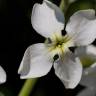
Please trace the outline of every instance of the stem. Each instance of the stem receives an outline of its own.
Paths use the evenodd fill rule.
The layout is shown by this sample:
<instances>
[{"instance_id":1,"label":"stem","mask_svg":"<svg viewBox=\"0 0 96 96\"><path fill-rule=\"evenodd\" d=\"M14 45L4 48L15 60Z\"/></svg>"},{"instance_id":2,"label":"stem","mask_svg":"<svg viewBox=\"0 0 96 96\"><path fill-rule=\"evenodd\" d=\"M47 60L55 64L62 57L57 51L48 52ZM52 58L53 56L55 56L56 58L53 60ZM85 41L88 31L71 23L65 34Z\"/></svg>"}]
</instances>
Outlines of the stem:
<instances>
[{"instance_id":1,"label":"stem","mask_svg":"<svg viewBox=\"0 0 96 96\"><path fill-rule=\"evenodd\" d=\"M33 89L35 84L37 80L38 79L27 79L24 84L18 96L30 96L30 94L32 90Z\"/></svg>"},{"instance_id":2,"label":"stem","mask_svg":"<svg viewBox=\"0 0 96 96\"><path fill-rule=\"evenodd\" d=\"M69 1L67 0L61 0L60 5L59 6L61 10L65 13L69 5Z\"/></svg>"},{"instance_id":3,"label":"stem","mask_svg":"<svg viewBox=\"0 0 96 96\"><path fill-rule=\"evenodd\" d=\"M65 4L64 0L61 0L60 5L59 6L62 11L64 11L64 8Z\"/></svg>"}]
</instances>

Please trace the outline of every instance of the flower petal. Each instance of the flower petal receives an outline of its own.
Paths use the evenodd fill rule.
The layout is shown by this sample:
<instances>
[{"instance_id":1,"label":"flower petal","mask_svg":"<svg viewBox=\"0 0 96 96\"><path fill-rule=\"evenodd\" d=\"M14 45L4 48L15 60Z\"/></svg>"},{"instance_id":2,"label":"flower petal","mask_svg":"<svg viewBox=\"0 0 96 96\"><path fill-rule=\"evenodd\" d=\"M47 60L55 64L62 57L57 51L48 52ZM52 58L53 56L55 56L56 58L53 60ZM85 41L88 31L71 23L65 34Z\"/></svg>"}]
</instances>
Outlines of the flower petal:
<instances>
[{"instance_id":1,"label":"flower petal","mask_svg":"<svg viewBox=\"0 0 96 96\"><path fill-rule=\"evenodd\" d=\"M94 57L96 60L96 46L92 45L87 45L89 46L81 46L77 48L76 47L75 54L79 56L79 57L87 55L90 55L90 57Z\"/></svg>"},{"instance_id":2,"label":"flower petal","mask_svg":"<svg viewBox=\"0 0 96 96\"><path fill-rule=\"evenodd\" d=\"M46 75L50 70L52 66L52 63L49 56L48 57L48 53L47 53L45 45L42 43L37 43L39 44L35 44L29 47L28 48L25 52L23 59L19 68L18 73L20 74L20 78L23 78L21 79L26 78L31 78L40 77Z\"/></svg>"},{"instance_id":3,"label":"flower petal","mask_svg":"<svg viewBox=\"0 0 96 96\"><path fill-rule=\"evenodd\" d=\"M35 4L33 7L31 19L32 24L34 29L40 34L45 37L51 37L49 36L53 34L51 33L57 32L61 32L62 29L64 29L64 16L60 9L58 8L60 7L58 7L52 3L46 0L44 0L43 3L44 4Z\"/></svg>"},{"instance_id":4,"label":"flower petal","mask_svg":"<svg viewBox=\"0 0 96 96\"><path fill-rule=\"evenodd\" d=\"M81 78L82 70L82 66L79 59L77 58L79 57L75 57L72 53L68 53L64 56L65 57L60 59L62 60L60 60L54 64L55 73L61 80L64 84L66 88L75 88L79 82Z\"/></svg>"},{"instance_id":5,"label":"flower petal","mask_svg":"<svg viewBox=\"0 0 96 96\"><path fill-rule=\"evenodd\" d=\"M95 96L96 94L96 85L95 87L96 83L96 73L95 75L96 71L96 47L92 45L88 45L90 46L81 47L77 48L75 52L77 56L78 55L80 57L81 61L82 62L82 59L85 59L85 62L82 63L87 63L85 64L89 65L87 64L91 63L90 66L90 67L85 68L83 72L82 78L80 82L80 84L86 87L87 87L87 88L80 92L77 96ZM91 61L95 61L93 62L89 62ZM87 61L86 59L87 57Z\"/></svg>"},{"instance_id":6,"label":"flower petal","mask_svg":"<svg viewBox=\"0 0 96 96\"><path fill-rule=\"evenodd\" d=\"M87 45L89 46L83 46L79 47L75 50L75 54L79 57L84 67L87 67L91 65L95 62L96 62L96 47L92 45Z\"/></svg>"},{"instance_id":7,"label":"flower petal","mask_svg":"<svg viewBox=\"0 0 96 96\"><path fill-rule=\"evenodd\" d=\"M86 87L86 89L78 94L77 96L95 96L96 94L96 66L95 67L91 67L87 68L83 71L82 80L81 78L80 84ZM94 65L96 65L96 64L95 62Z\"/></svg>"},{"instance_id":8,"label":"flower petal","mask_svg":"<svg viewBox=\"0 0 96 96\"><path fill-rule=\"evenodd\" d=\"M91 9L87 10L83 10L79 11L74 14L73 13L73 17L72 15L66 27L66 30L69 36L73 38L74 41L77 46L83 45L87 45L91 43L95 40L96 36L96 20L95 11Z\"/></svg>"},{"instance_id":9,"label":"flower petal","mask_svg":"<svg viewBox=\"0 0 96 96\"><path fill-rule=\"evenodd\" d=\"M83 72L82 78L80 82L81 85L91 88L95 88L96 90L96 66L94 67L90 67L85 69ZM94 64L96 64L95 62Z\"/></svg>"},{"instance_id":10,"label":"flower petal","mask_svg":"<svg viewBox=\"0 0 96 96\"><path fill-rule=\"evenodd\" d=\"M0 84L7 82L6 81L6 73L2 67L0 65Z\"/></svg>"}]
</instances>

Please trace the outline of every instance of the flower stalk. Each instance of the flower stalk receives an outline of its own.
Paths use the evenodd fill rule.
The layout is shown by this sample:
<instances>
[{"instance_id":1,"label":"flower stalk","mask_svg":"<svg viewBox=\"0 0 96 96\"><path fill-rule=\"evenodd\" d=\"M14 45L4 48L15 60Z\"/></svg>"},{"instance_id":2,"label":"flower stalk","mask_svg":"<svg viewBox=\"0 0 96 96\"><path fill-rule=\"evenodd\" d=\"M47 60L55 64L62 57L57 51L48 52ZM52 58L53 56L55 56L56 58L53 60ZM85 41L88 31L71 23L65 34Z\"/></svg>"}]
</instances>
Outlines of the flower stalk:
<instances>
[{"instance_id":1,"label":"flower stalk","mask_svg":"<svg viewBox=\"0 0 96 96\"><path fill-rule=\"evenodd\" d=\"M32 90L34 87L37 81L37 79L27 79L24 84L18 96L30 96L30 94L32 91Z\"/></svg>"},{"instance_id":2,"label":"flower stalk","mask_svg":"<svg viewBox=\"0 0 96 96\"><path fill-rule=\"evenodd\" d=\"M69 3L69 1L67 0L61 0L61 1L59 6L61 10L65 13L68 7Z\"/></svg>"}]
</instances>

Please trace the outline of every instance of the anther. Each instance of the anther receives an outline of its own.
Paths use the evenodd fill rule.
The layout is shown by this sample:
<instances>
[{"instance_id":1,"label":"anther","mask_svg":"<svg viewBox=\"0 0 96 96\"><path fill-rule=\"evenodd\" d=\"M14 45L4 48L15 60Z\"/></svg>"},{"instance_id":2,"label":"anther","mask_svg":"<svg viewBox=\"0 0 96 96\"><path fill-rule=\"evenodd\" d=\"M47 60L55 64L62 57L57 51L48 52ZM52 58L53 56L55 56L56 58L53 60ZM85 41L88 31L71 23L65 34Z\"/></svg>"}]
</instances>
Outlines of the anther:
<instances>
[{"instance_id":1,"label":"anther","mask_svg":"<svg viewBox=\"0 0 96 96\"><path fill-rule=\"evenodd\" d=\"M52 40L49 38L47 38L47 42L48 44L52 43Z\"/></svg>"},{"instance_id":2,"label":"anther","mask_svg":"<svg viewBox=\"0 0 96 96\"><path fill-rule=\"evenodd\" d=\"M53 58L54 62L55 61L59 59L59 55L57 53Z\"/></svg>"}]
</instances>

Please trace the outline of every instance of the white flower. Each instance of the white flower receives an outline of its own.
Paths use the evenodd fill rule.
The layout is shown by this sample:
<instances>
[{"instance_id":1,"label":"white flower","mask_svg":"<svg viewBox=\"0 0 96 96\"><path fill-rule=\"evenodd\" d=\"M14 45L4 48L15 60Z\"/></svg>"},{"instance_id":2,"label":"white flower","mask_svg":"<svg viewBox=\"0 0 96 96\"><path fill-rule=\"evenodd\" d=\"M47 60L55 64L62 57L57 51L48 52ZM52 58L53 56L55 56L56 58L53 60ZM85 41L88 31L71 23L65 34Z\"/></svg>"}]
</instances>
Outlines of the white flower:
<instances>
[{"instance_id":1,"label":"white flower","mask_svg":"<svg viewBox=\"0 0 96 96\"><path fill-rule=\"evenodd\" d=\"M35 4L33 7L31 19L32 25L35 30L41 35L45 37L46 39L45 43L42 43L34 44L27 49L24 55L23 59L19 68L18 73L20 74L20 78L24 79L25 78L31 78L40 77L46 75L50 70L53 64L55 70L55 74L59 77L67 89L68 88L72 88L76 87L79 82L81 78L82 72L82 66L78 57L75 56L69 49L69 47L76 46L80 46L87 45L93 42L96 36L96 31L95 33L96 27L96 19L94 10L88 9L90 10L82 10L77 12L72 16L67 24L65 29L67 32L67 33L64 37L61 33L61 32L64 28L64 18L63 14L59 8L57 6L50 2L46 0L44 0L43 3L44 4ZM53 59L54 57L55 59L55 60Z\"/></svg>"},{"instance_id":2,"label":"white flower","mask_svg":"<svg viewBox=\"0 0 96 96\"><path fill-rule=\"evenodd\" d=\"M6 73L2 67L0 65L0 84L7 82L6 81Z\"/></svg>"},{"instance_id":3,"label":"white flower","mask_svg":"<svg viewBox=\"0 0 96 96\"><path fill-rule=\"evenodd\" d=\"M96 47L92 45L88 46L82 47L81 48L77 48L76 53L77 55L78 53L79 58L80 56L81 61L85 66L86 64L85 68L86 67L83 71L82 80L81 78L80 84L86 87L87 88L83 89L80 93L79 92L77 96L96 96ZM85 61L84 59L85 57Z\"/></svg>"}]
</instances>

